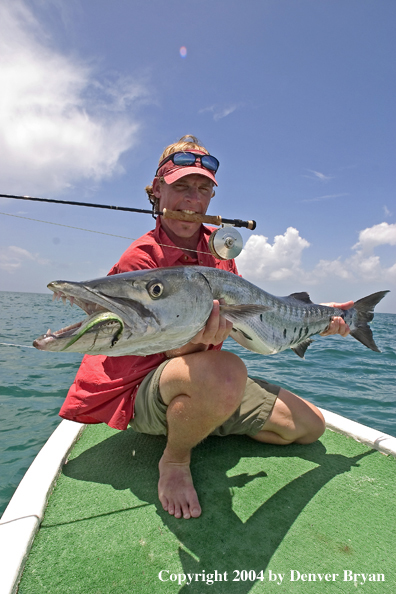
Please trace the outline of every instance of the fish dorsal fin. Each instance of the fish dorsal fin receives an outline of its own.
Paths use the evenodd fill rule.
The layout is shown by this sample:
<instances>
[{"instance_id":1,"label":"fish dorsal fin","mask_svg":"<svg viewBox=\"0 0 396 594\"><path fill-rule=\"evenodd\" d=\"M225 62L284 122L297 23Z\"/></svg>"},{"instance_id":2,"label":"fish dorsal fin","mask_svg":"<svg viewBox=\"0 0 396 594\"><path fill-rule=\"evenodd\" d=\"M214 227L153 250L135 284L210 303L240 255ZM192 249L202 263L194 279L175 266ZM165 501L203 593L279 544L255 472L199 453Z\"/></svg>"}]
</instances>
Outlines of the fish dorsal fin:
<instances>
[{"instance_id":1,"label":"fish dorsal fin","mask_svg":"<svg viewBox=\"0 0 396 594\"><path fill-rule=\"evenodd\" d=\"M300 358L304 358L305 353L310 344L314 342L312 339L307 339L299 344L295 347L292 347L292 349Z\"/></svg>"},{"instance_id":2,"label":"fish dorsal fin","mask_svg":"<svg viewBox=\"0 0 396 594\"><path fill-rule=\"evenodd\" d=\"M241 304L237 305L220 305L220 314L224 316L227 319L232 322L237 322L251 317L257 315L264 313L272 309L271 307L265 305L257 304Z\"/></svg>"},{"instance_id":3,"label":"fish dorsal fin","mask_svg":"<svg viewBox=\"0 0 396 594\"><path fill-rule=\"evenodd\" d=\"M313 304L308 293L306 292L298 292L290 295L288 296L308 304Z\"/></svg>"}]
</instances>

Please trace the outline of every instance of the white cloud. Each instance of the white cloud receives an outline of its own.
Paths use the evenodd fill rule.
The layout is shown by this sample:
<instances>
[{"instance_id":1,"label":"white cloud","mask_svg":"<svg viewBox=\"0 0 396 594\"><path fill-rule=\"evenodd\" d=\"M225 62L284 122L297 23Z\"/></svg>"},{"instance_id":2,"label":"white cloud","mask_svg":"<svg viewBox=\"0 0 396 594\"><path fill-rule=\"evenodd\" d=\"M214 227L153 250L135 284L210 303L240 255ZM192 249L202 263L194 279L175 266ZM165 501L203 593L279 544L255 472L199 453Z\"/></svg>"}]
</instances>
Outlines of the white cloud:
<instances>
[{"instance_id":1,"label":"white cloud","mask_svg":"<svg viewBox=\"0 0 396 594\"><path fill-rule=\"evenodd\" d=\"M287 285L294 283L308 285L326 284L331 285L334 281L351 282L377 282L396 283L396 263L388 267L382 265L380 257L372 253L373 248L380 245L396 245L396 224L381 223L361 232L359 236L359 241L352 249L356 250L350 257L331 260L320 260L313 269L309 270L304 267L302 260L303 250L311 246L306 239L300 237L298 230L289 227L284 234L275 236L273 246L268 242L268 238L260 235L251 235L237 261L239 270L244 277L263 286L270 282L280 283L287 279Z\"/></svg>"},{"instance_id":2,"label":"white cloud","mask_svg":"<svg viewBox=\"0 0 396 594\"><path fill-rule=\"evenodd\" d=\"M209 112L213 113L213 119L216 121L225 117L226 117L232 113L237 109L238 105L234 104L230 105L224 106L215 105L199 110L199 113Z\"/></svg>"},{"instance_id":3,"label":"white cloud","mask_svg":"<svg viewBox=\"0 0 396 594\"><path fill-rule=\"evenodd\" d=\"M9 246L5 248L0 248L0 268L8 273L12 273L19 269L28 262L35 262L41 265L47 265L50 261L40 258L39 254L33 254L23 248L16 246Z\"/></svg>"},{"instance_id":4,"label":"white cloud","mask_svg":"<svg viewBox=\"0 0 396 594\"><path fill-rule=\"evenodd\" d=\"M305 199L301 201L303 202L316 202L328 200L341 197L347 196L350 194L346 193L340 193L338 194L325 195L321 196L312 198Z\"/></svg>"},{"instance_id":5,"label":"white cloud","mask_svg":"<svg viewBox=\"0 0 396 594\"><path fill-rule=\"evenodd\" d=\"M301 257L303 250L310 245L308 241L300 237L298 232L294 227L289 227L284 234L275 236L273 246L268 242L268 238L261 235L252 235L248 240L242 252L238 258L238 268L245 277L253 280L265 280L274 281L283 280L287 278L292 278L301 273Z\"/></svg>"},{"instance_id":6,"label":"white cloud","mask_svg":"<svg viewBox=\"0 0 396 594\"><path fill-rule=\"evenodd\" d=\"M346 281L371 283L376 282L383 282L388 284L392 284L396 283L396 264L389 267L383 266L379 256L365 256L363 252L359 252L343 261L340 259L332 261L322 260L317 264L311 275L313 284L320 282L326 281L330 282L334 278L342 279Z\"/></svg>"},{"instance_id":7,"label":"white cloud","mask_svg":"<svg viewBox=\"0 0 396 594\"><path fill-rule=\"evenodd\" d=\"M112 80L103 82L95 78L93 67L72 56L66 56L51 47L51 38L21 0L0 3L0 150L2 157L0 176L1 185L9 192L25 192L60 191L85 178L97 181L121 171L119 163L120 155L136 143L139 126L130 114L131 107L147 95L144 86L130 79L114 76Z\"/></svg>"},{"instance_id":8,"label":"white cloud","mask_svg":"<svg viewBox=\"0 0 396 594\"><path fill-rule=\"evenodd\" d=\"M353 249L359 249L365 252L367 252L380 245L396 245L396 224L389 224L384 222L365 229L359 233L359 241L353 247Z\"/></svg>"},{"instance_id":9,"label":"white cloud","mask_svg":"<svg viewBox=\"0 0 396 594\"><path fill-rule=\"evenodd\" d=\"M330 175L326 175L320 172L313 170L308 169L308 170L312 175L309 176L305 175L303 176L306 177L307 177L311 179L318 179L321 181L326 182L334 178Z\"/></svg>"},{"instance_id":10,"label":"white cloud","mask_svg":"<svg viewBox=\"0 0 396 594\"><path fill-rule=\"evenodd\" d=\"M336 278L347 280L350 278L350 271L341 260L341 258L332 261L324 260L320 260L316 266L311 276L319 280L325 279Z\"/></svg>"}]
</instances>

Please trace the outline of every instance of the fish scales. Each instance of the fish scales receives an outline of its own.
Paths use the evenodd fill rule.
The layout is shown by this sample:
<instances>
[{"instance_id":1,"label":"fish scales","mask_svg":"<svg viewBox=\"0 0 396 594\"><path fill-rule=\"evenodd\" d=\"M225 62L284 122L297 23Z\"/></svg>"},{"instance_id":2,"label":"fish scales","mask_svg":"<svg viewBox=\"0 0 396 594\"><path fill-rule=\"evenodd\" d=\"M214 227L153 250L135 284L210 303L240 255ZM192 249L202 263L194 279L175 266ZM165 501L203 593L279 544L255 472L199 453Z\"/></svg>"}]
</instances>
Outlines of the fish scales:
<instances>
[{"instance_id":1,"label":"fish scales","mask_svg":"<svg viewBox=\"0 0 396 594\"><path fill-rule=\"evenodd\" d=\"M208 273L205 269L202 273L208 280L215 298L223 298L229 303L238 304L246 302L268 306L269 310L262 314L251 317L242 321L234 321L234 331L230 334L241 346L262 354L273 354L300 343L317 333L324 331L333 317L339 315L352 320L352 315L348 315L344 310L302 302L293 297L276 297L240 278L229 286L230 280L227 273L223 274L223 271L215 271L219 274L210 269Z\"/></svg>"},{"instance_id":2,"label":"fish scales","mask_svg":"<svg viewBox=\"0 0 396 594\"><path fill-rule=\"evenodd\" d=\"M48 285L58 298L69 299L85 311L89 316L80 323L54 332L48 331L33 342L34 346L41 350L75 352L113 356L132 355L148 355L178 348L186 344L204 327L213 307L213 299L222 299L221 314L234 324L230 336L247 349L262 354L273 354L290 348L302 358L313 337L325 330L334 316L341 316L350 327L352 336L374 351L379 350L373 338L369 323L373 318L375 307L388 291L382 291L359 300L348 310L313 304L307 293L294 293L286 297L276 297L237 275L218 269L196 266L186 266L135 271L82 282L54 281Z\"/></svg>"}]
</instances>

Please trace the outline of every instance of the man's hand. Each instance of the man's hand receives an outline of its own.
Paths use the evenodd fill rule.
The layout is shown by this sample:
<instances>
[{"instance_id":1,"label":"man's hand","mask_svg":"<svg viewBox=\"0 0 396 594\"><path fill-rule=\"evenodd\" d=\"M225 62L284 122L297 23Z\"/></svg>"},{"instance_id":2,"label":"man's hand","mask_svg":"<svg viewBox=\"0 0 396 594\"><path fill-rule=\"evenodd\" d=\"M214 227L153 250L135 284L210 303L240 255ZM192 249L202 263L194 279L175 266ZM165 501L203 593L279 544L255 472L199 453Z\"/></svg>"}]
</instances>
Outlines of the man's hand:
<instances>
[{"instance_id":1,"label":"man's hand","mask_svg":"<svg viewBox=\"0 0 396 594\"><path fill-rule=\"evenodd\" d=\"M166 351L165 355L169 358L172 358L198 352L207 350L210 345L216 346L225 340L231 332L232 326L233 324L220 315L220 303L224 303L224 300L213 300L213 308L211 313L204 328L184 346L177 349Z\"/></svg>"},{"instance_id":2,"label":"man's hand","mask_svg":"<svg viewBox=\"0 0 396 594\"><path fill-rule=\"evenodd\" d=\"M341 317L334 317L330 323L326 330L319 334L322 336L326 336L330 335L339 334L344 337L345 337L350 333L350 329L348 325ZM322 305L339 308L345 310L347 310L354 306L354 302L352 301L342 303L337 303L333 302L329 303L321 304Z\"/></svg>"},{"instance_id":3,"label":"man's hand","mask_svg":"<svg viewBox=\"0 0 396 594\"><path fill-rule=\"evenodd\" d=\"M224 341L230 333L232 328L232 323L222 316L220 314L220 303L224 303L224 300L213 300L213 308L210 317L209 317L205 326L190 342L194 344L214 345L215 346Z\"/></svg>"}]
</instances>

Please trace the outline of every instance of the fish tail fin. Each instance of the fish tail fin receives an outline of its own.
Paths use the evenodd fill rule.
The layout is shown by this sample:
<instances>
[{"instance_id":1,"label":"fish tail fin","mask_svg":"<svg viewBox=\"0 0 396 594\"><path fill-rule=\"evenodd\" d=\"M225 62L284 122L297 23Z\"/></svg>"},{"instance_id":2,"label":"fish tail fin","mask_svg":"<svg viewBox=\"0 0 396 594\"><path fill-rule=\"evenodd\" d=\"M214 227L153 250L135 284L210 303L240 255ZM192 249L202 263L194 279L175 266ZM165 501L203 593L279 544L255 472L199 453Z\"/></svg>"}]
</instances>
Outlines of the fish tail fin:
<instances>
[{"instance_id":1,"label":"fish tail fin","mask_svg":"<svg viewBox=\"0 0 396 594\"><path fill-rule=\"evenodd\" d=\"M368 322L371 322L374 316L374 308L384 297L389 291L381 291L365 297L355 302L354 306L355 312L353 318L353 324L350 333L354 338L373 351L380 352L374 340L372 332Z\"/></svg>"}]
</instances>

